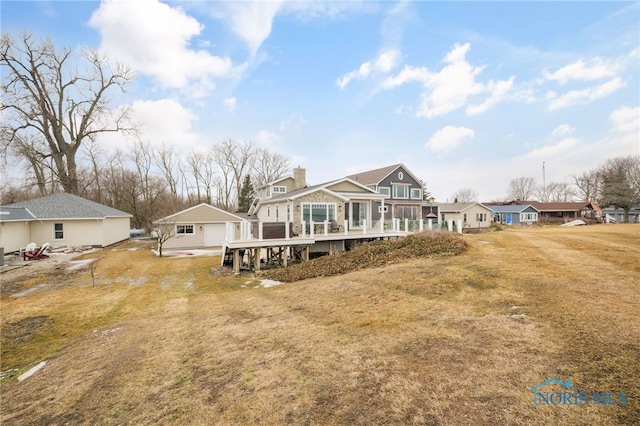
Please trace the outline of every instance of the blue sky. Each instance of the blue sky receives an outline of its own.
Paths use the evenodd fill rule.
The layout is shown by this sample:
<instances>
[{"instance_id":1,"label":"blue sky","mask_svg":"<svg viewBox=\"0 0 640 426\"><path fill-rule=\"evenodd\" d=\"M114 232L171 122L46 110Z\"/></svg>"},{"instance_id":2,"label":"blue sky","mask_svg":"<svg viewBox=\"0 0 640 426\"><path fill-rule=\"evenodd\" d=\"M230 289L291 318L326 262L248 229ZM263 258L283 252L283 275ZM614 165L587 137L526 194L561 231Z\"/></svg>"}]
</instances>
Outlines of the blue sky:
<instances>
[{"instance_id":1,"label":"blue sky","mask_svg":"<svg viewBox=\"0 0 640 426\"><path fill-rule=\"evenodd\" d=\"M58 46L102 48L113 58L128 63L137 75L126 96L113 101L131 106L134 119L143 124L144 138L154 144L168 143L187 150L207 146L228 138L247 140L292 158L292 166L306 167L309 184L402 162L427 183L436 200L446 202L459 187L476 189L482 202L505 197L510 179L525 176L542 181L542 165L545 161L546 181L571 182L571 175L590 170L609 157L640 153L640 2L482 2L336 2L322 1L220 2L160 2L156 0L106 1L1 1L2 30L15 34L23 30L50 37ZM104 142L121 147L127 140L110 138Z\"/></svg>"}]
</instances>

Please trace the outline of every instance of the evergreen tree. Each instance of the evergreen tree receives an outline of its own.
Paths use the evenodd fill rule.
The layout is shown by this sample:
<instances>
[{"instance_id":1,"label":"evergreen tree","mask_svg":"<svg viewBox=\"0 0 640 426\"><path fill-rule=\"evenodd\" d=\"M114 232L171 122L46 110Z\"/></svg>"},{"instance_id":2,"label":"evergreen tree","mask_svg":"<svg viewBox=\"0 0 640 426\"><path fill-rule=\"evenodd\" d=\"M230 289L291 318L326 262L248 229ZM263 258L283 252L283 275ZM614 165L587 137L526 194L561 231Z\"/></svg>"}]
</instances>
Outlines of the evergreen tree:
<instances>
[{"instance_id":1,"label":"evergreen tree","mask_svg":"<svg viewBox=\"0 0 640 426\"><path fill-rule=\"evenodd\" d=\"M247 213L253 202L255 197L254 188L249 175L246 175L240 190L238 201L238 207L237 212L242 213Z\"/></svg>"}]
</instances>

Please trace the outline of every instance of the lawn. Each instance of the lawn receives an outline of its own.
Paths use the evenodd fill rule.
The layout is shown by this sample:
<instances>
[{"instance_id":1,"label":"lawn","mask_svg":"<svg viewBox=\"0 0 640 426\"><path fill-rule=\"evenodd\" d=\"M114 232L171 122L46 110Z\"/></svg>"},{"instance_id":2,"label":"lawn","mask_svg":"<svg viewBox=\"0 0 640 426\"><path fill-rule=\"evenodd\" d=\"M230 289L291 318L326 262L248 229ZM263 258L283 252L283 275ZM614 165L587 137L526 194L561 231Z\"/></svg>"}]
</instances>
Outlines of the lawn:
<instances>
[{"instance_id":1,"label":"lawn","mask_svg":"<svg viewBox=\"0 0 640 426\"><path fill-rule=\"evenodd\" d=\"M331 277L310 278L264 289L255 277L225 275L211 269L220 264L220 257L158 258L130 242L83 256L96 258L93 280L89 269L20 278L1 273L2 399L0 419L3 424L362 424L568 424L601 425L636 424L640 414L640 225L596 225L574 228L531 228L464 236L469 250L455 256L420 258ZM533 387L551 378L571 382L570 395L586 393L589 403L534 404ZM46 366L21 383L16 377L43 360ZM18 299L9 294L48 282L48 286ZM608 404L593 404L592 394L610 392ZM560 398L567 389L552 383L544 389Z\"/></svg>"}]
</instances>

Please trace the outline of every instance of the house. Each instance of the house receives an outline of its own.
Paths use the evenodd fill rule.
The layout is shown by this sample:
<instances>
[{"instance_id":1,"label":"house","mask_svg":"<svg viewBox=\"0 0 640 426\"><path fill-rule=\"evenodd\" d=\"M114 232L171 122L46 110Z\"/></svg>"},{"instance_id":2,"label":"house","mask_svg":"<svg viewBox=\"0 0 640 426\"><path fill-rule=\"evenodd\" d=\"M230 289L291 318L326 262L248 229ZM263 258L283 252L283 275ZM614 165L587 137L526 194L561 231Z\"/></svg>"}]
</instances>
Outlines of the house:
<instances>
[{"instance_id":1,"label":"house","mask_svg":"<svg viewBox=\"0 0 640 426\"><path fill-rule=\"evenodd\" d=\"M173 236L163 243L163 249L179 249L209 247L221 247L225 240L227 229L227 223L234 224L238 232L241 223L249 220L249 215L238 213L231 213L206 203L202 203L178 212L155 221L156 226L170 226Z\"/></svg>"},{"instance_id":2,"label":"house","mask_svg":"<svg viewBox=\"0 0 640 426\"><path fill-rule=\"evenodd\" d=\"M617 208L614 206L610 206L602 209L602 214L606 222L606 218L608 215L609 220L612 220L618 223L624 223L624 210L621 208ZM628 223L640 223L640 203L631 206L629 210L628 217Z\"/></svg>"},{"instance_id":3,"label":"house","mask_svg":"<svg viewBox=\"0 0 640 426\"><path fill-rule=\"evenodd\" d=\"M424 200L424 183L418 178L403 164L396 164L390 166L350 175L347 178L367 187L384 196L384 208L380 202L372 205L374 214L379 214L383 208L387 218L394 218L415 220L428 218L437 219L438 215L438 206L433 203L433 199Z\"/></svg>"},{"instance_id":4,"label":"house","mask_svg":"<svg viewBox=\"0 0 640 426\"><path fill-rule=\"evenodd\" d=\"M486 205L493 211L492 220L507 225L519 225L524 224L529 225L538 221L538 217L539 211L534 207L530 205Z\"/></svg>"},{"instance_id":5,"label":"house","mask_svg":"<svg viewBox=\"0 0 640 426\"><path fill-rule=\"evenodd\" d=\"M523 205L530 205L539 211L539 221L554 221L552 220L565 221L575 219L596 219L598 220L602 218L602 209L594 202L589 201L579 202L549 202L545 203L534 201L519 201L512 201L512 204Z\"/></svg>"},{"instance_id":6,"label":"house","mask_svg":"<svg viewBox=\"0 0 640 426\"><path fill-rule=\"evenodd\" d=\"M294 231L298 234L311 233L311 229L303 228L303 221L307 228L313 222L321 226L326 221L335 220L341 229L370 229L378 225L379 221L385 217L373 208L384 204L384 196L365 186L346 178L311 186L307 185L305 180L305 173L299 169L295 176L293 188L274 196L272 191L270 197L259 199L251 213L255 214L258 220L265 223L274 222L292 222Z\"/></svg>"},{"instance_id":7,"label":"house","mask_svg":"<svg viewBox=\"0 0 640 426\"><path fill-rule=\"evenodd\" d=\"M6 252L18 251L30 242L41 244L48 242L51 247L66 246L88 246L105 247L129 238L131 214L104 205L78 196L66 193L60 193L12 204L8 206L0 207L0 246L4 247Z\"/></svg>"},{"instance_id":8,"label":"house","mask_svg":"<svg viewBox=\"0 0 640 426\"><path fill-rule=\"evenodd\" d=\"M450 203L440 204L439 209L441 217L441 222L447 224L450 230L456 230L461 233L464 229L477 228L485 228L489 227L493 213L491 209L483 204L476 202L469 202L467 203Z\"/></svg>"}]
</instances>

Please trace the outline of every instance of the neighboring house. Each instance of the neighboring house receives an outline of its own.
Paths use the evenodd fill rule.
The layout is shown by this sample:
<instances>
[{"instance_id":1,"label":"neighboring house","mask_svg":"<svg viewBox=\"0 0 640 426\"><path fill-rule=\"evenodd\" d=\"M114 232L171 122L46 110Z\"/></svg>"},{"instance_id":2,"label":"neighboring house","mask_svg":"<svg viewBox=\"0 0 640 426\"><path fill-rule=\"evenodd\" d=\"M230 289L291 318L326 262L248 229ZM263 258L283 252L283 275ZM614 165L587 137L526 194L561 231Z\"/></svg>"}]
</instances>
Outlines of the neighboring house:
<instances>
[{"instance_id":1,"label":"neighboring house","mask_svg":"<svg viewBox=\"0 0 640 426\"><path fill-rule=\"evenodd\" d=\"M47 242L53 247L64 246L89 246L104 247L129 238L131 214L104 205L78 196L66 193L61 193L12 204L0 209L0 246L5 247L5 252L17 251L25 247L30 241L40 245Z\"/></svg>"},{"instance_id":2,"label":"neighboring house","mask_svg":"<svg viewBox=\"0 0 640 426\"><path fill-rule=\"evenodd\" d=\"M431 213L430 218L438 217L438 206L432 203L434 199L424 200L424 183L419 179L402 163L347 176L347 178L367 187L384 196L384 203L378 202L373 205L374 220L378 219L384 204L385 217L389 218L408 219L413 220L424 219Z\"/></svg>"},{"instance_id":3,"label":"neighboring house","mask_svg":"<svg viewBox=\"0 0 640 426\"><path fill-rule=\"evenodd\" d=\"M606 215L613 219L618 223L624 223L624 210L621 208L615 208L615 206L610 206L602 209L602 214L606 219ZM632 205L629 211L628 220L629 223L640 223L640 204Z\"/></svg>"},{"instance_id":4,"label":"neighboring house","mask_svg":"<svg viewBox=\"0 0 640 426\"><path fill-rule=\"evenodd\" d=\"M602 210L595 202L551 202L545 203L534 201L514 201L510 204L523 205L530 205L539 211L539 221L548 220L560 220L581 219L585 218L594 219L600 219L602 216Z\"/></svg>"},{"instance_id":5,"label":"neighboring house","mask_svg":"<svg viewBox=\"0 0 640 426\"><path fill-rule=\"evenodd\" d=\"M483 204L475 202L467 203L448 203L439 205L439 209L442 223L452 223L452 230L460 230L472 228L485 228L490 226L493 211L488 207Z\"/></svg>"},{"instance_id":6,"label":"neighboring house","mask_svg":"<svg viewBox=\"0 0 640 426\"><path fill-rule=\"evenodd\" d=\"M534 207L530 205L486 205L493 211L492 220L506 225L519 225L524 224L529 225L538 222L538 217L539 211Z\"/></svg>"},{"instance_id":7,"label":"neighboring house","mask_svg":"<svg viewBox=\"0 0 640 426\"><path fill-rule=\"evenodd\" d=\"M171 230L174 235L163 244L163 249L179 249L209 247L221 247L225 240L227 228L227 223L234 223L238 232L240 223L248 220L247 214L231 213L205 203L191 207L160 219L155 222L157 226L171 226Z\"/></svg>"}]
</instances>

